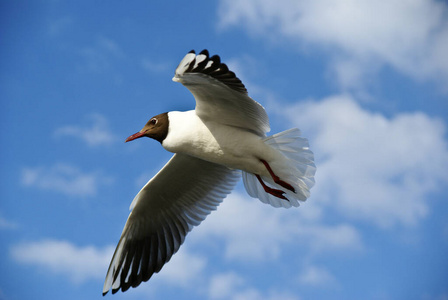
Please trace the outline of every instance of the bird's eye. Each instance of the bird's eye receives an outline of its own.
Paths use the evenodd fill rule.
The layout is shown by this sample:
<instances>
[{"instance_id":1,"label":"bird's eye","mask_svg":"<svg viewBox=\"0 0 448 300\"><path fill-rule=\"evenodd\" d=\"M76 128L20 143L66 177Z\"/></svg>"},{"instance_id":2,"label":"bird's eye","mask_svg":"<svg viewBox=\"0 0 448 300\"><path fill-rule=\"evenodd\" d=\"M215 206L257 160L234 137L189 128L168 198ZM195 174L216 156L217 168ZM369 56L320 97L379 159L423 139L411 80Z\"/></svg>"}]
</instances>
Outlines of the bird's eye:
<instances>
[{"instance_id":1,"label":"bird's eye","mask_svg":"<svg viewBox=\"0 0 448 300\"><path fill-rule=\"evenodd\" d=\"M157 119L154 118L149 121L149 122L151 125L155 125L157 123Z\"/></svg>"}]
</instances>

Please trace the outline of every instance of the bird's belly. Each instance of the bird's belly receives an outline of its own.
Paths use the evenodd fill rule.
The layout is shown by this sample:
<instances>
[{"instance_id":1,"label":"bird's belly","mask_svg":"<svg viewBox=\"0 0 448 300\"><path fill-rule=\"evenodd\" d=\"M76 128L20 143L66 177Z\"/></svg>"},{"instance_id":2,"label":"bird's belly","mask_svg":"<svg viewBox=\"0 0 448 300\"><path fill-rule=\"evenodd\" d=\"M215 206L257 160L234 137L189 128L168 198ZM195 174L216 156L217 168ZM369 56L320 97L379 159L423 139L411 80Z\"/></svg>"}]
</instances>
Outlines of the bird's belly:
<instances>
[{"instance_id":1,"label":"bird's belly","mask_svg":"<svg viewBox=\"0 0 448 300\"><path fill-rule=\"evenodd\" d=\"M260 137L250 132L243 131L239 129L221 125L217 128L209 126L200 131L196 130L194 134L189 134L174 144L164 142L163 145L168 151L187 154L207 161L226 166L233 169L239 169L248 172L263 175L267 171L259 159L263 159L267 161L271 160L273 149L264 143Z\"/></svg>"},{"instance_id":2,"label":"bird's belly","mask_svg":"<svg viewBox=\"0 0 448 300\"><path fill-rule=\"evenodd\" d=\"M247 172L259 174L262 170L262 165L260 160L262 157L251 151L246 150L246 152L239 151L240 149L231 148L225 147L219 147L214 149L210 152L201 152L191 153L191 155L195 156L202 159L218 164L226 166L233 169L239 169Z\"/></svg>"},{"instance_id":3,"label":"bird's belly","mask_svg":"<svg viewBox=\"0 0 448 300\"><path fill-rule=\"evenodd\" d=\"M187 150L187 154L194 156L198 158L218 164L226 166L233 169L239 169L247 172L256 173L260 173L262 170L262 165L260 161L263 157L261 151L259 151L260 147L257 147L256 143L248 143L247 140L243 141L236 139L227 139L225 145L224 143L220 143L215 140L212 143L209 139L206 144L202 143L199 147L192 147Z\"/></svg>"}]
</instances>

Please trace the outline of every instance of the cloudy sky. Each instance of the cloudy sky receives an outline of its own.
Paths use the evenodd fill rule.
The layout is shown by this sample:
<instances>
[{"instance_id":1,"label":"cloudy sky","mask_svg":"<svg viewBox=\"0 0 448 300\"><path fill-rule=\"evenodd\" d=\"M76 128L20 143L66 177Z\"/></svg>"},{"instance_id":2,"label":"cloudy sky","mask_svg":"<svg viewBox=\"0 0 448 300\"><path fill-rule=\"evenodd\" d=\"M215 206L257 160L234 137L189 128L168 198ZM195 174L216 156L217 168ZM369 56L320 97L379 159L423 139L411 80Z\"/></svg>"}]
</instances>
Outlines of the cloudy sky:
<instances>
[{"instance_id":1,"label":"cloudy sky","mask_svg":"<svg viewBox=\"0 0 448 300\"><path fill-rule=\"evenodd\" d=\"M188 235L185 244L160 273L138 287L106 298L127 299L448 299L448 103L448 6L445 1L427 0L354 1L302 0L240 0L194 1L141 1L2 1L0 5L0 98L1 158L0 189L0 299L100 299L107 267L129 212L128 207L137 192L171 157L157 142L147 139L125 144L123 139L139 130L151 116L167 111L194 109L194 99L185 87L171 81L175 68L187 51L205 49L220 56L244 82L251 96L267 108L273 133L298 126L309 139L317 164L316 184L308 201L299 208L276 209L248 196L241 183L208 218Z\"/></svg>"}]
</instances>

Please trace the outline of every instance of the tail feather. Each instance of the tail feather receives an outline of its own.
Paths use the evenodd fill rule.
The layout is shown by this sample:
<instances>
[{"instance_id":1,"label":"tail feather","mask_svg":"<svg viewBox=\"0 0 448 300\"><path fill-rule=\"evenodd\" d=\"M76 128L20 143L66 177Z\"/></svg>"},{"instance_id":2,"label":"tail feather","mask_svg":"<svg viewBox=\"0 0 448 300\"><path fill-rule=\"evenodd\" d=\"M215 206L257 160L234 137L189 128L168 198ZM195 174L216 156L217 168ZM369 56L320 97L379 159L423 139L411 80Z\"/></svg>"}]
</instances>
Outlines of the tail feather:
<instances>
[{"instance_id":1,"label":"tail feather","mask_svg":"<svg viewBox=\"0 0 448 300\"><path fill-rule=\"evenodd\" d=\"M265 192L255 175L251 173L243 172L243 182L248 193L251 197L258 198L264 203L270 204L275 207L283 207L287 208L300 205L299 201L305 201L310 195L310 188L315 184L314 177L316 170L313 153L309 148L309 144L307 139L300 137L300 129L293 128L268 137L264 140L266 144L278 150L283 155L284 159L270 162L270 166L279 177L293 186L295 190L295 193L284 188L276 184L271 177L262 176L263 181L270 187L284 191L284 195L288 200L281 199Z\"/></svg>"}]
</instances>

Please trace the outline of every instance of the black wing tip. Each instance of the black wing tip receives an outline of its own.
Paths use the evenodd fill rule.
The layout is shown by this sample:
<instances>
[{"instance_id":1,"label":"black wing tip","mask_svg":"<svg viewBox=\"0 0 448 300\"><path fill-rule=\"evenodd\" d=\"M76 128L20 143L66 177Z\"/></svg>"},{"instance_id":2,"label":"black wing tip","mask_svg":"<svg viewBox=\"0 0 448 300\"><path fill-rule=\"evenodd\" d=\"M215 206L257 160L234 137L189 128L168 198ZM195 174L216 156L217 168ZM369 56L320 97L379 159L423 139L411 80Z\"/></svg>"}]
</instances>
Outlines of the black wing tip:
<instances>
[{"instance_id":1,"label":"black wing tip","mask_svg":"<svg viewBox=\"0 0 448 300\"><path fill-rule=\"evenodd\" d=\"M244 85L238 77L229 69L227 65L221 62L221 58L217 55L210 56L208 49L203 49L198 55L189 62L190 65L185 69L184 68L184 73L202 73L210 76L216 79L235 91L247 94L247 90ZM199 55L204 55L206 58L197 63L196 60ZM195 50L191 50L188 54L196 54Z\"/></svg>"},{"instance_id":2,"label":"black wing tip","mask_svg":"<svg viewBox=\"0 0 448 300\"><path fill-rule=\"evenodd\" d=\"M216 55L214 55L211 57L210 58L211 61L212 59L213 63L217 64L221 64L221 61L220 56Z\"/></svg>"},{"instance_id":3,"label":"black wing tip","mask_svg":"<svg viewBox=\"0 0 448 300\"><path fill-rule=\"evenodd\" d=\"M176 253L183 241L182 236L176 242L177 246L173 246L169 249L161 247L166 244L165 239L160 232L155 236L150 236L145 238L127 242L124 247L126 250L120 257L118 267L113 269L112 285L107 291L103 292L103 296L107 294L110 290L112 294L116 294L119 291L125 292L131 288L135 288L144 282L147 282L154 274L159 272L162 268L171 258L174 253ZM120 283L114 286L115 281ZM187 231L182 234L186 235Z\"/></svg>"},{"instance_id":4,"label":"black wing tip","mask_svg":"<svg viewBox=\"0 0 448 300\"><path fill-rule=\"evenodd\" d=\"M127 282L121 282L120 285L116 288L111 288L105 292L101 293L104 297L110 290L112 295L113 295L121 290L123 293L130 289L131 287L134 288L138 287L141 284L148 281L152 276L154 273L158 273L164 265L163 263L160 267L155 267L141 276L138 276L138 278L131 280ZM169 260L168 258L166 262L170 261Z\"/></svg>"},{"instance_id":5,"label":"black wing tip","mask_svg":"<svg viewBox=\"0 0 448 300\"><path fill-rule=\"evenodd\" d=\"M206 49L204 49L198 54L202 55L200 54L205 55L206 55L208 59L209 55L209 51Z\"/></svg>"}]
</instances>

